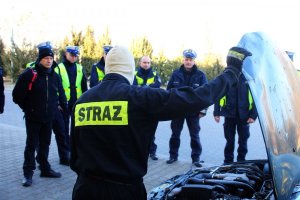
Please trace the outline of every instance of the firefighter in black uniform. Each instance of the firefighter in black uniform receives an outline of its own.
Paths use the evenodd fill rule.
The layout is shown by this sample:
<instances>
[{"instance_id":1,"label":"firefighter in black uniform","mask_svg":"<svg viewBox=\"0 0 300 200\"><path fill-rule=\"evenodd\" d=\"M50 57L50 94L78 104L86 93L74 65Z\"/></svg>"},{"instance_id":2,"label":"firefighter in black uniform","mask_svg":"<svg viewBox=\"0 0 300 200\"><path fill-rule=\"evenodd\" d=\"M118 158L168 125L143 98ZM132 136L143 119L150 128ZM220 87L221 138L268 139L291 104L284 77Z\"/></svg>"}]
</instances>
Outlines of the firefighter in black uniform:
<instances>
[{"instance_id":1,"label":"firefighter in black uniform","mask_svg":"<svg viewBox=\"0 0 300 200\"><path fill-rule=\"evenodd\" d=\"M174 88L169 91L148 87L141 87L133 86L135 66L133 57L127 48L115 45L107 55L105 69L106 75L101 83L84 93L75 104L73 111L71 131L71 159L70 166L78 175L73 191L73 199L77 200L82 199L114 199L139 200L146 199L147 195L143 182L143 177L147 171L147 164L151 143L159 120L168 120L184 116L195 111L205 109L226 93L231 86L236 85L241 71L241 66L228 66L223 73L209 83L201 87L194 89L190 87ZM245 54L249 52L243 49L240 54Z\"/></svg>"},{"instance_id":2,"label":"firefighter in black uniform","mask_svg":"<svg viewBox=\"0 0 300 200\"><path fill-rule=\"evenodd\" d=\"M201 167L200 161L200 157L202 150L199 134L200 130L199 119L206 115L206 109L197 111L196 109L194 113L172 120L171 123L172 134L169 141L170 151L169 149L170 156L169 161L168 159L167 164L171 164L178 160L178 152L180 144L180 135L183 128L184 121L186 120L190 135L191 139L190 145L192 150L191 155L193 165L197 167ZM195 51L191 49L183 50L183 63L180 68L174 71L167 86L167 90L170 90L172 88L177 88L185 86L189 86L193 88L199 87L208 82L207 81L205 73L198 69L198 68L195 64L195 59L197 55Z\"/></svg>"},{"instance_id":3,"label":"firefighter in black uniform","mask_svg":"<svg viewBox=\"0 0 300 200\"><path fill-rule=\"evenodd\" d=\"M22 109L25 114L25 120L27 137L24 155L23 173L24 175L23 186L27 187L32 185L32 179L33 173L36 167L35 164L35 150L38 149L37 158L39 161L41 173L40 176L45 177L58 178L62 176L59 172L55 172L51 167L48 161L49 147L51 139L52 121L56 112L58 97L58 92L63 90L57 89L62 86L59 76L54 72L53 67L55 66L53 58L54 56L52 50L49 48L43 48L39 50L38 60L35 63L35 67L31 68L26 68L24 72L19 76L12 93L14 102ZM63 99L60 99L61 105L66 105Z\"/></svg>"},{"instance_id":4,"label":"firefighter in black uniform","mask_svg":"<svg viewBox=\"0 0 300 200\"><path fill-rule=\"evenodd\" d=\"M137 85L142 87L146 87L148 86L154 88L160 88L161 84L161 80L156 71L153 71L151 65L151 60L149 56L144 56L140 59L139 64L139 66L135 73L135 78L133 84L133 85ZM149 157L153 160L158 160L158 158L156 154L157 146L155 143L155 137L154 135L150 148L150 153Z\"/></svg>"},{"instance_id":5,"label":"firefighter in black uniform","mask_svg":"<svg viewBox=\"0 0 300 200\"><path fill-rule=\"evenodd\" d=\"M224 127L224 135L226 140L226 144L224 150L224 164L231 164L234 160L235 136L237 130L238 138L237 161L245 161L246 155L248 151L247 145L247 141L250 136L250 124L255 122L258 114L251 94L249 88L248 84L243 74L239 77L239 84L235 87L231 88L227 94L219 100L219 102L214 105L214 117L216 122L219 123L220 119L220 115L225 117ZM242 65L243 57L238 56L236 53L236 46L229 51L227 58L227 65Z\"/></svg>"}]
</instances>

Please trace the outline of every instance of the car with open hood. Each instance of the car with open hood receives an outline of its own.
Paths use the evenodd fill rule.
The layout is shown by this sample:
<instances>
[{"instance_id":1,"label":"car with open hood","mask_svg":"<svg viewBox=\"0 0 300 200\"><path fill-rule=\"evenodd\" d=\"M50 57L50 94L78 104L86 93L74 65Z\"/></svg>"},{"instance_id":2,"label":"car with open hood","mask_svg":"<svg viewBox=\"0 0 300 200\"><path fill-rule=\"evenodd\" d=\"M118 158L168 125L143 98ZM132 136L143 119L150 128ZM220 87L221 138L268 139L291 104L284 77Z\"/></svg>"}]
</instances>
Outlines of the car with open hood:
<instances>
[{"instance_id":1,"label":"car with open hood","mask_svg":"<svg viewBox=\"0 0 300 200\"><path fill-rule=\"evenodd\" d=\"M154 200L190 200L199 199L203 200L214 199L269 199L288 200L286 199L300 200L300 78L293 63L285 52L278 48L272 40L265 34L261 32L246 33L237 45L244 48L252 53L252 56L246 58L243 64L243 72L248 82L258 113L258 117L266 148L268 159L264 160L250 160L243 162L238 162L227 165L216 166L207 164L200 168L193 168L184 174L178 175L164 182L152 190L149 195L149 199Z\"/></svg>"}]
</instances>

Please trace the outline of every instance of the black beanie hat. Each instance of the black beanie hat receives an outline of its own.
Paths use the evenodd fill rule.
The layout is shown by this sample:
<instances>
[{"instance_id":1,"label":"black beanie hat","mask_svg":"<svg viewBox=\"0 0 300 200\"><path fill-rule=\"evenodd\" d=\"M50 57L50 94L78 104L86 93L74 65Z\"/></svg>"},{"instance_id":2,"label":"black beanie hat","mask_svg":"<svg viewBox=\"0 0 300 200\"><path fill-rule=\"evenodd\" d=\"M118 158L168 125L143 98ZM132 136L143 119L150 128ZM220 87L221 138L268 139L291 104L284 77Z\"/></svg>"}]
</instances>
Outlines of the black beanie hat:
<instances>
[{"instance_id":1,"label":"black beanie hat","mask_svg":"<svg viewBox=\"0 0 300 200\"><path fill-rule=\"evenodd\" d=\"M54 57L53 51L49 48L42 48L38 50L40 51L39 52L38 59L40 60L45 57L48 56Z\"/></svg>"},{"instance_id":2,"label":"black beanie hat","mask_svg":"<svg viewBox=\"0 0 300 200\"><path fill-rule=\"evenodd\" d=\"M243 48L239 47L232 47L231 49L230 47L227 57L227 65L231 65L239 67L241 67L243 62L245 58L252 55L252 53Z\"/></svg>"}]
</instances>

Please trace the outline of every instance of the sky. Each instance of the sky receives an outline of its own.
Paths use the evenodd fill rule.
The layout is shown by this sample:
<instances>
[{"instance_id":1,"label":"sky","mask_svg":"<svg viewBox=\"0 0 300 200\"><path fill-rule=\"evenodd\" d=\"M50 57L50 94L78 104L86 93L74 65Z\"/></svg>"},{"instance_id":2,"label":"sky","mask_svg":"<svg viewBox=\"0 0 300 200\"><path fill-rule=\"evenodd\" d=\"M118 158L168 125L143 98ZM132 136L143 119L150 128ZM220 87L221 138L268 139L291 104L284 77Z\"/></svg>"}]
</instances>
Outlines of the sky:
<instances>
[{"instance_id":1,"label":"sky","mask_svg":"<svg viewBox=\"0 0 300 200\"><path fill-rule=\"evenodd\" d=\"M0 20L0 37L9 44L12 33L17 44L25 38L27 42L35 44L50 40L55 44L71 33L71 29L78 31L85 31L88 24L94 28L96 37L100 37L104 33L105 29L109 30L113 45L124 45L129 47L133 39L146 36L152 45L155 54L162 51L169 57L179 56L184 49L191 48L196 51L200 58L208 53L214 53L225 57L229 48L236 45L245 33L258 31L266 33L280 49L295 52L295 63L300 63L300 29L297 25L300 18L300 0L294 0L98 0L75 0L53 0L49 1L41 0L7 0L1 5Z\"/></svg>"}]
</instances>

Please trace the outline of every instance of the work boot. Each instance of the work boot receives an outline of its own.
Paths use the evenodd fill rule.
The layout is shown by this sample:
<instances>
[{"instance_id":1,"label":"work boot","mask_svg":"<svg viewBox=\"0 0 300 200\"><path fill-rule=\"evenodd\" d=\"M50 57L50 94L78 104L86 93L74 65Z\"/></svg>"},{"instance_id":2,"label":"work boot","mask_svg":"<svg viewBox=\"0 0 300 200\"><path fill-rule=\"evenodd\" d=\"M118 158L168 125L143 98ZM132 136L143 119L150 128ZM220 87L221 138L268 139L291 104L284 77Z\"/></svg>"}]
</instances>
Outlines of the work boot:
<instances>
[{"instance_id":1,"label":"work boot","mask_svg":"<svg viewBox=\"0 0 300 200\"><path fill-rule=\"evenodd\" d=\"M32 176L24 176L24 179L22 180L22 184L24 187L28 187L32 185Z\"/></svg>"},{"instance_id":2,"label":"work boot","mask_svg":"<svg viewBox=\"0 0 300 200\"><path fill-rule=\"evenodd\" d=\"M61 177L61 173L57 172L56 172L52 169L48 170L50 171L41 171L40 177L56 178L60 178Z\"/></svg>"},{"instance_id":3,"label":"work boot","mask_svg":"<svg viewBox=\"0 0 300 200\"><path fill-rule=\"evenodd\" d=\"M200 164L205 162L201 160L202 161L198 160L193 160L192 164L196 167L200 167L198 168L202 167L202 164Z\"/></svg>"},{"instance_id":4,"label":"work boot","mask_svg":"<svg viewBox=\"0 0 300 200\"><path fill-rule=\"evenodd\" d=\"M154 154L150 154L149 157L153 160L158 160L158 158L155 153Z\"/></svg>"},{"instance_id":5,"label":"work boot","mask_svg":"<svg viewBox=\"0 0 300 200\"><path fill-rule=\"evenodd\" d=\"M200 167L198 168L202 167L202 165L199 161L196 161L192 163L195 167Z\"/></svg>"},{"instance_id":6,"label":"work boot","mask_svg":"<svg viewBox=\"0 0 300 200\"><path fill-rule=\"evenodd\" d=\"M171 164L177 161L177 158L168 158L170 159L166 161L167 164Z\"/></svg>"}]
</instances>

